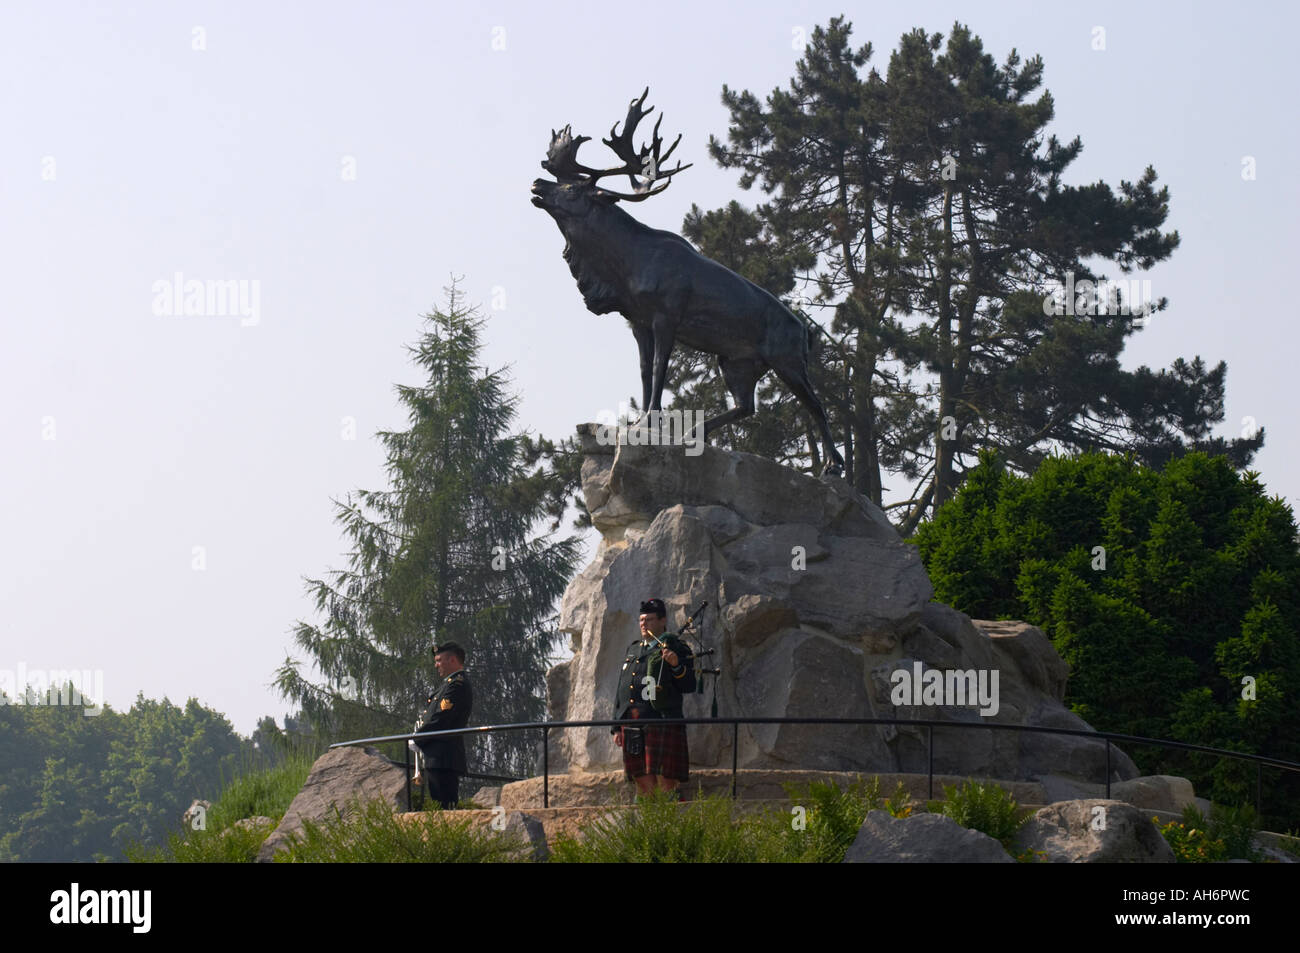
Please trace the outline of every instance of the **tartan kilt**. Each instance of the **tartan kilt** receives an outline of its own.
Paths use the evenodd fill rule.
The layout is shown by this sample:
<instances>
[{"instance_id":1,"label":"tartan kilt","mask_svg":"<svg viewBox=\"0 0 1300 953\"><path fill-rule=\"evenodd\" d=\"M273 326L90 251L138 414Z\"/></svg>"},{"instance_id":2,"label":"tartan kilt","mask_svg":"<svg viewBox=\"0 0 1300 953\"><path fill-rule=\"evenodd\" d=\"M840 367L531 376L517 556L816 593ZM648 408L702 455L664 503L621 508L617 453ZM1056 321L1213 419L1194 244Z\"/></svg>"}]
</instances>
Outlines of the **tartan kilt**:
<instances>
[{"instance_id":1,"label":"tartan kilt","mask_svg":"<svg viewBox=\"0 0 1300 953\"><path fill-rule=\"evenodd\" d=\"M658 775L683 782L689 780L689 758L686 725L674 725L653 727L648 723L645 727L645 749L642 755L630 756L624 747L623 759L626 776L629 781L643 775ZM640 717L634 709L627 716L633 718Z\"/></svg>"}]
</instances>

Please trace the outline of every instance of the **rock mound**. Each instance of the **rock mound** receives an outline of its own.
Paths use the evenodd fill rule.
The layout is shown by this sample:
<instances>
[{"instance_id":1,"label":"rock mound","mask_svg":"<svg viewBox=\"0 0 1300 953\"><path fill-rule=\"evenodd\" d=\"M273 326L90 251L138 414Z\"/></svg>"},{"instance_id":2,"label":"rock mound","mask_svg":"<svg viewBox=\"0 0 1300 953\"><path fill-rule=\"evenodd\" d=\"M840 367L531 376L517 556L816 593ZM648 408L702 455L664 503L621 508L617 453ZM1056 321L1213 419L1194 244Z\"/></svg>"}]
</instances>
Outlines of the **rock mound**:
<instances>
[{"instance_id":1,"label":"rock mound","mask_svg":"<svg viewBox=\"0 0 1300 953\"><path fill-rule=\"evenodd\" d=\"M403 765L392 762L375 748L336 748L321 756L314 764L305 783L290 805L279 824L262 845L257 856L257 862L271 862L278 851L288 846L291 837L302 832L304 819L319 823L337 812L345 816L354 804L380 800L390 805L394 811L406 811L406 771Z\"/></svg>"},{"instance_id":2,"label":"rock mound","mask_svg":"<svg viewBox=\"0 0 1300 953\"><path fill-rule=\"evenodd\" d=\"M1017 835L1016 841L1018 848L1043 851L1048 862L1075 863L1121 862L1128 863L1175 863L1174 853L1146 812L1123 801L1099 799L1081 799L1055 803L1041 809L1028 819Z\"/></svg>"},{"instance_id":3,"label":"rock mound","mask_svg":"<svg viewBox=\"0 0 1300 953\"><path fill-rule=\"evenodd\" d=\"M720 715L829 717L928 718L973 724L1016 724L1089 730L1061 704L1068 670L1042 631L1023 622L979 622L932 600L932 589L915 547L903 542L882 512L839 478L813 478L761 457L706 446L695 457L676 446L600 444L594 424L581 426L583 495L602 540L592 562L569 586L562 603L560 627L571 636L575 656L548 676L552 719L614 718L613 689L628 643L636 638L639 602L653 595L665 599L674 631L701 601L707 601L704 636L722 673L707 692L687 698L686 717L707 717L714 690ZM742 726L736 756L740 767L896 773L927 771L926 732L914 726ZM936 773L1023 781L1046 775L1095 783L1105 781L1106 746L1094 739L983 728L933 732ZM595 772L617 769L622 761L607 729L570 729L552 745L552 770ZM690 727L691 765L730 768L733 753L730 727ZM1112 781L1138 776L1131 759L1112 747ZM940 694L920 690L939 681Z\"/></svg>"},{"instance_id":4,"label":"rock mound","mask_svg":"<svg viewBox=\"0 0 1300 953\"><path fill-rule=\"evenodd\" d=\"M1015 863L998 841L983 833L962 827L948 817L936 814L923 813L904 818L895 818L885 811L875 810L869 812L856 838L846 853L844 863Z\"/></svg>"}]
</instances>

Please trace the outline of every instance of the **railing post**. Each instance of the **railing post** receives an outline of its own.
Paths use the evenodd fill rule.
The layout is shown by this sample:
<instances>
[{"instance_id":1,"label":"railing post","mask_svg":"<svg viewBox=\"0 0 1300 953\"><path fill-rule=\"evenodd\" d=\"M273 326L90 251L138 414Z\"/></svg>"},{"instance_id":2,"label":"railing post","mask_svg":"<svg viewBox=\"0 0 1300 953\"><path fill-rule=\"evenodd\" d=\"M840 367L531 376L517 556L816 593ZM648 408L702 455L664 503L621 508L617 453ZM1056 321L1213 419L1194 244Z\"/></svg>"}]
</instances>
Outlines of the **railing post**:
<instances>
[{"instance_id":1,"label":"railing post","mask_svg":"<svg viewBox=\"0 0 1300 953\"><path fill-rule=\"evenodd\" d=\"M406 783L406 796L407 812L410 813L412 809L411 778L411 751L409 739L404 746L405 771Z\"/></svg>"},{"instance_id":2,"label":"railing post","mask_svg":"<svg viewBox=\"0 0 1300 953\"><path fill-rule=\"evenodd\" d=\"M544 808L549 808L549 727L543 727L543 765L544 787Z\"/></svg>"},{"instance_id":3,"label":"railing post","mask_svg":"<svg viewBox=\"0 0 1300 953\"><path fill-rule=\"evenodd\" d=\"M1106 799L1111 799L1111 746L1108 736L1105 740L1106 746L1106 780L1105 784L1106 792Z\"/></svg>"},{"instance_id":4,"label":"railing post","mask_svg":"<svg viewBox=\"0 0 1300 953\"><path fill-rule=\"evenodd\" d=\"M1256 823L1262 830L1263 826L1263 820L1261 812L1262 800L1262 762L1257 762L1256 809Z\"/></svg>"},{"instance_id":5,"label":"railing post","mask_svg":"<svg viewBox=\"0 0 1300 953\"><path fill-rule=\"evenodd\" d=\"M731 796L734 801L737 797L737 774L738 752L738 722L733 720L733 753L732 766L731 789Z\"/></svg>"},{"instance_id":6,"label":"railing post","mask_svg":"<svg viewBox=\"0 0 1300 953\"><path fill-rule=\"evenodd\" d=\"M927 750L928 800L933 800L934 796L933 791L933 725L927 725Z\"/></svg>"}]
</instances>

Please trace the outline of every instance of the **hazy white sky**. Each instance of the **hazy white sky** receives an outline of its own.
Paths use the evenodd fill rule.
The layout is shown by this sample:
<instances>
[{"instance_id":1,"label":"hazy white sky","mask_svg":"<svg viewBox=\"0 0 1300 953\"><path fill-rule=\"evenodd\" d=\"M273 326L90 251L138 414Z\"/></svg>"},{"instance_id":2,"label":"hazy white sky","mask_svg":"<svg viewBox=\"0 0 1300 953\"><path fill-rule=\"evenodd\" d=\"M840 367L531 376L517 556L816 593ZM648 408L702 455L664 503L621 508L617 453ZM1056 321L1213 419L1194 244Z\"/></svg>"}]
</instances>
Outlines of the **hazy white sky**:
<instances>
[{"instance_id":1,"label":"hazy white sky","mask_svg":"<svg viewBox=\"0 0 1300 953\"><path fill-rule=\"evenodd\" d=\"M757 201L706 156L708 134L725 135L722 83L763 94L790 81L801 37L843 11L883 71L900 34L916 26L947 34L955 19L969 25L1000 63L1011 49L1044 56L1060 139L1084 138L1068 182L1135 180L1150 163L1168 186L1181 249L1146 276L1172 306L1131 342L1124 364L1165 367L1177 356L1229 362L1224 434L1238 434L1249 416L1269 430L1256 466L1270 491L1300 503L1300 430L1284 387L1294 317L1286 303L1296 267L1297 133L1294 118L1296 12L1289 4L983 3L516 4L396 3L86 3L5 1L0 7L0 306L3 310L0 428L6 450L0 483L7 546L0 556L0 670L101 670L108 703L125 710L139 693L180 703L193 695L251 733L259 716L289 710L267 685L291 648L292 623L314 617L301 580L346 565L331 497L385 486L377 429L405 429L393 384L422 382L405 353L453 272L488 317L486 363L511 367L525 428L558 438L640 389L635 344L620 316L588 314L560 255L562 236L528 196L553 128L568 122L597 139L586 162L601 165L599 139L646 84L689 171L635 213L650 225L677 230L688 206ZM182 279L243 281L258 296L224 316L169 315L153 286ZM1256 179L1242 179L1245 156L1255 158Z\"/></svg>"}]
</instances>

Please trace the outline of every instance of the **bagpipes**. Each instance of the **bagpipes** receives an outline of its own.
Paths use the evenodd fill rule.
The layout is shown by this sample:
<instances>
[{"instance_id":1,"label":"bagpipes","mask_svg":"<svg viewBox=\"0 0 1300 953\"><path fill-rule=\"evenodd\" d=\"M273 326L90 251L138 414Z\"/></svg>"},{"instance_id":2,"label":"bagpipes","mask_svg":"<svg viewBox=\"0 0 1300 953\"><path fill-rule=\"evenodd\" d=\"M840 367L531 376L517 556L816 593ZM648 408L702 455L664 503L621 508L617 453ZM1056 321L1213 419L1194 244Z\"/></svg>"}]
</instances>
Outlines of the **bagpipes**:
<instances>
[{"instance_id":1,"label":"bagpipes","mask_svg":"<svg viewBox=\"0 0 1300 953\"><path fill-rule=\"evenodd\" d=\"M659 643L661 650L667 649L667 639L671 637L685 644L691 651L695 677L694 693L704 694L705 690L705 676L713 675L713 694L711 702L711 717L717 717L717 703L716 694L717 678L721 672L720 668L708 668L704 666L703 660L714 655L716 649L705 644L704 636L695 624L709 604L704 600L677 633L666 633L663 640L652 636ZM662 680L664 665L659 667L659 679Z\"/></svg>"},{"instance_id":2,"label":"bagpipes","mask_svg":"<svg viewBox=\"0 0 1300 953\"><path fill-rule=\"evenodd\" d=\"M718 717L717 692L717 682L722 670L718 667L710 668L704 667L702 660L715 654L714 646L706 645L702 631L696 631L692 639L696 644L691 646L696 668L696 692L704 694L705 675L713 675L712 695L710 705L710 717L714 718ZM691 630L696 620L709 604L705 600L683 626L682 633Z\"/></svg>"}]
</instances>

